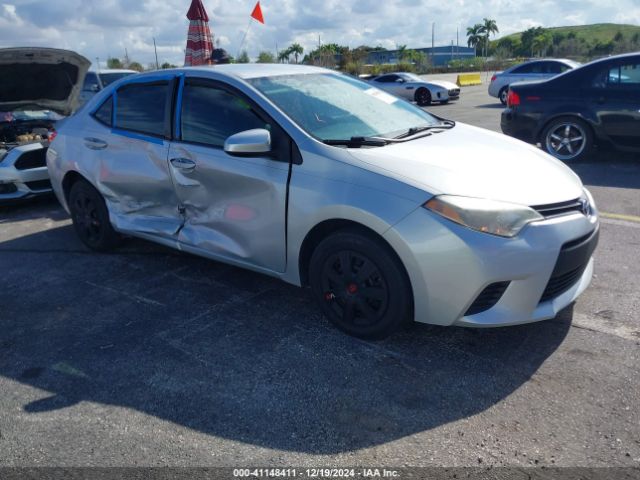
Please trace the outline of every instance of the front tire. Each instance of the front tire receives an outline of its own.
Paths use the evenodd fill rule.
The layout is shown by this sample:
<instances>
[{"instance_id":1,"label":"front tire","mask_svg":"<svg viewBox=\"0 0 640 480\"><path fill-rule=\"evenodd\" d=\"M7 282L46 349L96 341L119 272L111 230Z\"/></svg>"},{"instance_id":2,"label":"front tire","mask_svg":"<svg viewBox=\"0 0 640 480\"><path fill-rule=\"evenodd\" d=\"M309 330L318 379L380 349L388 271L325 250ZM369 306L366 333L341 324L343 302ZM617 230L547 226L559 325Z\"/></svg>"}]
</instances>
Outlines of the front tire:
<instances>
[{"instance_id":1,"label":"front tire","mask_svg":"<svg viewBox=\"0 0 640 480\"><path fill-rule=\"evenodd\" d=\"M332 235L323 240L314 251L310 260L309 277L313 297L329 320L341 330L356 337L368 339L380 339L388 336L411 319L413 304L410 284L404 269L399 260L385 243L356 229L346 229Z\"/></svg>"},{"instance_id":2,"label":"front tire","mask_svg":"<svg viewBox=\"0 0 640 480\"><path fill-rule=\"evenodd\" d=\"M415 96L415 100L418 105L422 107L431 105L432 99L430 91L426 88L422 87L417 90Z\"/></svg>"},{"instance_id":3,"label":"front tire","mask_svg":"<svg viewBox=\"0 0 640 480\"><path fill-rule=\"evenodd\" d=\"M119 245L121 238L111 225L107 208L102 196L88 181L80 180L73 184L69 196L69 206L75 231L83 243L92 250L99 251L110 251Z\"/></svg>"},{"instance_id":4,"label":"front tire","mask_svg":"<svg viewBox=\"0 0 640 480\"><path fill-rule=\"evenodd\" d=\"M575 162L583 160L591 154L593 149L593 135L590 128L586 122L574 117L561 117L551 121L544 130L542 134L541 141L542 148L548 153L564 162Z\"/></svg>"}]
</instances>

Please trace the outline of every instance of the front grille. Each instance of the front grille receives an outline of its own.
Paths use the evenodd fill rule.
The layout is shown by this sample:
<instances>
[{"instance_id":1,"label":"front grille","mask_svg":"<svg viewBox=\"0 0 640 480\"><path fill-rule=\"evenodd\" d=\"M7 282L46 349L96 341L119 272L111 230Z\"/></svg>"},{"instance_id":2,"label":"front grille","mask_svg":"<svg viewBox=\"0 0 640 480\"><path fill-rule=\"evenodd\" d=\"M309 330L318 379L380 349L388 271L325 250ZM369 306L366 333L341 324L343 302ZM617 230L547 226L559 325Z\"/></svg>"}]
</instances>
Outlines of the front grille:
<instances>
[{"instance_id":1,"label":"front grille","mask_svg":"<svg viewBox=\"0 0 640 480\"><path fill-rule=\"evenodd\" d=\"M559 296L571 288L582 276L597 245L599 236L599 232L597 229L586 235L566 243L562 247L552 274L550 279L540 299L540 303L549 301Z\"/></svg>"},{"instance_id":2,"label":"front grille","mask_svg":"<svg viewBox=\"0 0 640 480\"><path fill-rule=\"evenodd\" d=\"M531 207L546 218L551 218L573 213L580 213L584 214L588 213L588 203L585 204L585 199L581 198L570 201L552 204L536 206Z\"/></svg>"},{"instance_id":3,"label":"front grille","mask_svg":"<svg viewBox=\"0 0 640 480\"><path fill-rule=\"evenodd\" d=\"M41 181L26 182L25 185L31 190L35 191L44 190L48 190L52 189L52 186L50 180L39 180Z\"/></svg>"},{"instance_id":4,"label":"front grille","mask_svg":"<svg viewBox=\"0 0 640 480\"><path fill-rule=\"evenodd\" d=\"M15 184L11 183L3 183L5 184L0 183L0 194L11 194L17 192L17 188Z\"/></svg>"},{"instance_id":5,"label":"front grille","mask_svg":"<svg viewBox=\"0 0 640 480\"><path fill-rule=\"evenodd\" d=\"M510 283L508 280L504 282L499 282L491 284L484 289L469 308L465 314L465 316L474 315L488 310L494 306L500 299L503 295Z\"/></svg>"},{"instance_id":6,"label":"front grille","mask_svg":"<svg viewBox=\"0 0 640 480\"><path fill-rule=\"evenodd\" d=\"M460 94L460 90L458 89L452 89L448 92L450 96L458 96Z\"/></svg>"},{"instance_id":7,"label":"front grille","mask_svg":"<svg viewBox=\"0 0 640 480\"><path fill-rule=\"evenodd\" d=\"M41 149L33 150L23 153L20 157L15 163L15 168L18 170L24 170L43 167L46 167L46 156L47 148L43 148Z\"/></svg>"}]
</instances>

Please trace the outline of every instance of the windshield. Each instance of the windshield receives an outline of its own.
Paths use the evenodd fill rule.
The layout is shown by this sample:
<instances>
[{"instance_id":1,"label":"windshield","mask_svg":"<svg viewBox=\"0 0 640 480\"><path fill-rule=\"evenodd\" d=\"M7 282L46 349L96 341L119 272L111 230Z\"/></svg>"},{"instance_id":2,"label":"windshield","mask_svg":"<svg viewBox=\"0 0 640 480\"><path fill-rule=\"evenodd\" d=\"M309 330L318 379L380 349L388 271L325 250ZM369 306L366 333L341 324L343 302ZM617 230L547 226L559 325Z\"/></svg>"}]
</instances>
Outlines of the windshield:
<instances>
[{"instance_id":1,"label":"windshield","mask_svg":"<svg viewBox=\"0 0 640 480\"><path fill-rule=\"evenodd\" d=\"M330 73L318 73L256 78L247 80L268 98L309 134L322 141L332 139L348 139L354 137L370 137L374 136L389 137L412 128L439 124L439 120L417 107L409 103L358 80L342 75Z\"/></svg>"},{"instance_id":2,"label":"windshield","mask_svg":"<svg viewBox=\"0 0 640 480\"><path fill-rule=\"evenodd\" d=\"M400 76L407 80L415 82L423 82L423 78L422 80L418 75L411 73L404 73L400 74Z\"/></svg>"},{"instance_id":3,"label":"windshield","mask_svg":"<svg viewBox=\"0 0 640 480\"><path fill-rule=\"evenodd\" d=\"M131 72L120 72L118 73L101 73L100 78L104 88L112 83L135 73Z\"/></svg>"}]
</instances>

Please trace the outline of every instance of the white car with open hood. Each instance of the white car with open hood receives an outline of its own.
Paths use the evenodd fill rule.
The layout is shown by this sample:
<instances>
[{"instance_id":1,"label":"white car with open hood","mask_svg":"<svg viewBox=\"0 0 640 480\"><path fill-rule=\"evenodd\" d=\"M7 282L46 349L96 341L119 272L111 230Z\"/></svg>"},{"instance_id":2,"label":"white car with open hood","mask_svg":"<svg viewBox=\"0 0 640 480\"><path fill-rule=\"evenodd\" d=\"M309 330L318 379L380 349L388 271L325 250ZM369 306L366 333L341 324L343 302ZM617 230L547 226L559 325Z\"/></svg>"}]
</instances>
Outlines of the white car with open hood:
<instances>
[{"instance_id":1,"label":"white car with open hood","mask_svg":"<svg viewBox=\"0 0 640 480\"><path fill-rule=\"evenodd\" d=\"M47 48L9 48L0 50L0 204L52 192L46 165L46 151L56 131L56 123L73 112L85 74L90 64L89 60L74 52Z\"/></svg>"}]
</instances>

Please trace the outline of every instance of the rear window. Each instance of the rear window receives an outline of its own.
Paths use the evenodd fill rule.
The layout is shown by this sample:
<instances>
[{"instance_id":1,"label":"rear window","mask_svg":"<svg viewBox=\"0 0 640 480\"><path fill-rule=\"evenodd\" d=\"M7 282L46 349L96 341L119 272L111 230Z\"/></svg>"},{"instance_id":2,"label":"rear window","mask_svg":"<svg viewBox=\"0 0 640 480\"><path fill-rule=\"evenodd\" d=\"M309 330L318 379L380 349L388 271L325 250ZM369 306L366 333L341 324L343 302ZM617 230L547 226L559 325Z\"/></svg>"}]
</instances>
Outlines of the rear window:
<instances>
[{"instance_id":1,"label":"rear window","mask_svg":"<svg viewBox=\"0 0 640 480\"><path fill-rule=\"evenodd\" d=\"M93 115L98 121L108 126L112 126L113 99L110 95L109 99L104 102L96 111Z\"/></svg>"},{"instance_id":2,"label":"rear window","mask_svg":"<svg viewBox=\"0 0 640 480\"><path fill-rule=\"evenodd\" d=\"M117 91L116 110L116 128L157 136L164 136L168 94L168 82L157 82L152 84L136 84L126 85Z\"/></svg>"}]
</instances>

